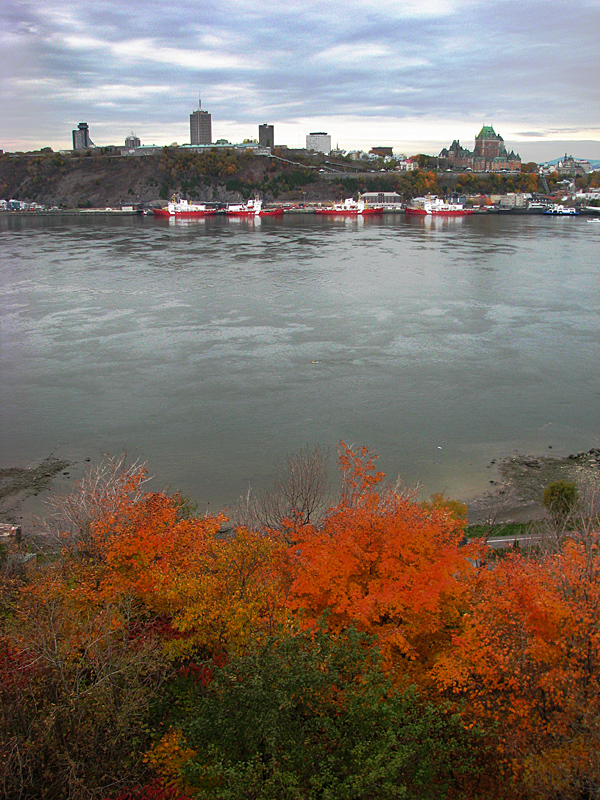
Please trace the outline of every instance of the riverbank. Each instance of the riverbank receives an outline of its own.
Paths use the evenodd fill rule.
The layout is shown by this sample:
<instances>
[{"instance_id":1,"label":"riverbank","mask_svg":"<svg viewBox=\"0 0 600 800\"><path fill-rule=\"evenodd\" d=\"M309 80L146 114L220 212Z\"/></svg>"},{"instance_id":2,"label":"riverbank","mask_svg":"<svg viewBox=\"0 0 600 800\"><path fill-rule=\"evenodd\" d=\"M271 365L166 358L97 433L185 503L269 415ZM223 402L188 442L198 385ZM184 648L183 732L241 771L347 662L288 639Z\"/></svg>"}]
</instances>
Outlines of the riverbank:
<instances>
[{"instance_id":1,"label":"riverbank","mask_svg":"<svg viewBox=\"0 0 600 800\"><path fill-rule=\"evenodd\" d=\"M542 518L545 512L542 502L543 491L548 484L558 480L574 481L582 491L600 485L600 447L565 456L518 454L489 463L494 475L491 490L467 501L469 525L476 525L489 523L498 524L526 523ZM80 477L88 465L67 461L50 455L35 467L15 467L0 469L0 522L22 526L25 534L38 532L45 502L51 493L68 493L72 480Z\"/></svg>"},{"instance_id":2,"label":"riverbank","mask_svg":"<svg viewBox=\"0 0 600 800\"><path fill-rule=\"evenodd\" d=\"M574 482L580 487L580 491L589 490L596 485L600 487L600 447L562 457L550 455L529 455L517 454L501 460L491 462L490 466L495 469L496 479L491 482L493 488L468 503L470 524L484 524L488 522L509 524L529 522L543 517L545 512L542 502L543 491L549 484L559 480Z\"/></svg>"}]
</instances>

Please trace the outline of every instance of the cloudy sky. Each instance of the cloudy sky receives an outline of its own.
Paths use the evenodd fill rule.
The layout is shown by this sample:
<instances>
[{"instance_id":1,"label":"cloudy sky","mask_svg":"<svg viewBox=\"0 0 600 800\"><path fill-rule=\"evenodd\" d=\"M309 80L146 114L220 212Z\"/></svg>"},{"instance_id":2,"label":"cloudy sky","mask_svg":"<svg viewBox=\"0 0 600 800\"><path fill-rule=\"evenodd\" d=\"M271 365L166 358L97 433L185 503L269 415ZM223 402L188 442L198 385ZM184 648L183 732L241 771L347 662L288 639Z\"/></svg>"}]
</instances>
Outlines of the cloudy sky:
<instances>
[{"instance_id":1,"label":"cloudy sky","mask_svg":"<svg viewBox=\"0 0 600 800\"><path fill-rule=\"evenodd\" d=\"M72 127L87 120L95 144L121 144L132 130L148 145L189 142L189 115L202 96L202 107L212 112L213 136L236 142L256 136L258 123L274 123L276 143L304 147L307 132L324 130L344 149L391 145L400 153L437 152L456 138L469 148L482 124L491 124L527 161L559 157L566 149L577 157L600 158L600 0L343 0L178 0L174 3L152 0L36 0L2 0L0 11L0 149L70 148Z\"/></svg>"}]
</instances>

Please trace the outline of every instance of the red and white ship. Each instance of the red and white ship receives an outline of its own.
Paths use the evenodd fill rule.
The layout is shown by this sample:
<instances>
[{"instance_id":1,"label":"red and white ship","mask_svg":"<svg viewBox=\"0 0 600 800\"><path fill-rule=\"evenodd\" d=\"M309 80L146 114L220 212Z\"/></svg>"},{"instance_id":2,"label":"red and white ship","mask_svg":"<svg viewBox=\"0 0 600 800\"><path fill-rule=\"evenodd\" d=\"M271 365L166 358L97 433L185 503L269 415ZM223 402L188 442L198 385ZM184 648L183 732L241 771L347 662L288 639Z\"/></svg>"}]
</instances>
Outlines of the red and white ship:
<instances>
[{"instance_id":1,"label":"red and white ship","mask_svg":"<svg viewBox=\"0 0 600 800\"><path fill-rule=\"evenodd\" d=\"M173 200L165 207L160 209L156 208L153 211L154 216L171 218L174 217L188 218L210 216L216 214L216 209L212 208L208 208L205 204L197 204L191 203L186 200Z\"/></svg>"},{"instance_id":2,"label":"red and white ship","mask_svg":"<svg viewBox=\"0 0 600 800\"><path fill-rule=\"evenodd\" d=\"M252 199L243 204L228 204L224 211L227 216L250 217L283 216L283 208L277 208L267 209L262 207L262 201L259 199Z\"/></svg>"},{"instance_id":3,"label":"red and white ship","mask_svg":"<svg viewBox=\"0 0 600 800\"><path fill-rule=\"evenodd\" d=\"M379 215L383 213L383 206L368 206L359 196L358 202L352 198L348 198L340 203L335 203L330 206L323 208L316 208L315 213L319 215L363 216L374 215Z\"/></svg>"},{"instance_id":4,"label":"red and white ship","mask_svg":"<svg viewBox=\"0 0 600 800\"><path fill-rule=\"evenodd\" d=\"M225 209L225 214L228 216L256 216L260 213L262 206L262 201L254 199L250 199L244 204L228 204Z\"/></svg>"},{"instance_id":5,"label":"red and white ship","mask_svg":"<svg viewBox=\"0 0 600 800\"><path fill-rule=\"evenodd\" d=\"M434 195L428 195L430 196L414 198L410 206L406 207L405 211L407 215L420 215L461 216L473 214L473 209L466 209L462 203L449 203Z\"/></svg>"}]
</instances>

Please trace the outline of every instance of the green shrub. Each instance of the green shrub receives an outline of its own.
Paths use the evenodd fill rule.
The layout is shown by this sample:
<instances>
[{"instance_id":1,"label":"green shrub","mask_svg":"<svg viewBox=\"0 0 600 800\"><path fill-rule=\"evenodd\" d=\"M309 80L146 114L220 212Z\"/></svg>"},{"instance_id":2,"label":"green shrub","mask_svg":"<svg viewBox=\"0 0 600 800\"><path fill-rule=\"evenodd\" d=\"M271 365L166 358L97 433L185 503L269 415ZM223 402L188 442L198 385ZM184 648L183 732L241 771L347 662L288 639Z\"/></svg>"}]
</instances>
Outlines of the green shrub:
<instances>
[{"instance_id":1,"label":"green shrub","mask_svg":"<svg viewBox=\"0 0 600 800\"><path fill-rule=\"evenodd\" d=\"M563 480L559 480L549 484L544 491L543 496L543 505L553 515L562 517L567 515L574 510L578 500L578 489L575 483Z\"/></svg>"}]
</instances>

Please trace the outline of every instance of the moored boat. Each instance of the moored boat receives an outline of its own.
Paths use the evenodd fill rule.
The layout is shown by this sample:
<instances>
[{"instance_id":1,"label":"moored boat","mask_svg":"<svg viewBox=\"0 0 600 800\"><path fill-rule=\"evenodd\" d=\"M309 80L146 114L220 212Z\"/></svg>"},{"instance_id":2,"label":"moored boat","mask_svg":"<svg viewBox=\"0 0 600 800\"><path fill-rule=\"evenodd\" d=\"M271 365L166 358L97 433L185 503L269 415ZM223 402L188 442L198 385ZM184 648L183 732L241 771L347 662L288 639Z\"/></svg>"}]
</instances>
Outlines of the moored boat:
<instances>
[{"instance_id":1,"label":"moored boat","mask_svg":"<svg viewBox=\"0 0 600 800\"><path fill-rule=\"evenodd\" d=\"M254 199L250 199L246 203L228 204L225 209L225 214L229 216L255 216L259 215L262 207L262 201Z\"/></svg>"},{"instance_id":2,"label":"moored boat","mask_svg":"<svg viewBox=\"0 0 600 800\"><path fill-rule=\"evenodd\" d=\"M550 206L548 202L544 201L536 200L538 201L530 200L527 206L527 210L532 213L544 213Z\"/></svg>"},{"instance_id":3,"label":"moored boat","mask_svg":"<svg viewBox=\"0 0 600 800\"><path fill-rule=\"evenodd\" d=\"M315 213L319 215L357 216L379 215L383 213L383 206L370 206L359 197L358 202L352 198L348 198L340 203L335 203L330 206L315 209Z\"/></svg>"},{"instance_id":4,"label":"moored boat","mask_svg":"<svg viewBox=\"0 0 600 800\"><path fill-rule=\"evenodd\" d=\"M207 207L205 204L199 204L191 203L186 200L172 200L166 207L160 208L155 208L153 211L154 216L161 217L180 217L185 218L211 216L216 213L216 209Z\"/></svg>"},{"instance_id":5,"label":"moored boat","mask_svg":"<svg viewBox=\"0 0 600 800\"><path fill-rule=\"evenodd\" d=\"M563 204L553 204L543 213L547 215L568 216L575 216L579 213L576 208L562 205Z\"/></svg>"},{"instance_id":6,"label":"moored boat","mask_svg":"<svg viewBox=\"0 0 600 800\"><path fill-rule=\"evenodd\" d=\"M263 208L261 199L250 199L246 203L234 204L228 204L224 211L227 216L250 217L283 216L283 208Z\"/></svg>"},{"instance_id":7,"label":"moored boat","mask_svg":"<svg viewBox=\"0 0 600 800\"><path fill-rule=\"evenodd\" d=\"M467 208L461 203L449 203L434 195L428 195L430 196L414 198L410 205L406 207L405 211L407 215L420 215L461 216L474 214L473 209Z\"/></svg>"},{"instance_id":8,"label":"moored boat","mask_svg":"<svg viewBox=\"0 0 600 800\"><path fill-rule=\"evenodd\" d=\"M283 216L284 212L284 208L278 207L276 208L262 208L259 212L258 216L262 217L269 216Z\"/></svg>"}]
</instances>

